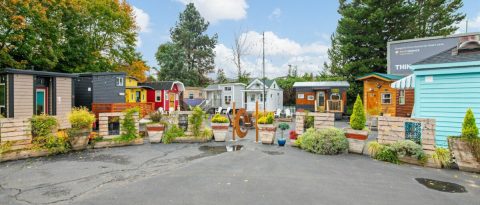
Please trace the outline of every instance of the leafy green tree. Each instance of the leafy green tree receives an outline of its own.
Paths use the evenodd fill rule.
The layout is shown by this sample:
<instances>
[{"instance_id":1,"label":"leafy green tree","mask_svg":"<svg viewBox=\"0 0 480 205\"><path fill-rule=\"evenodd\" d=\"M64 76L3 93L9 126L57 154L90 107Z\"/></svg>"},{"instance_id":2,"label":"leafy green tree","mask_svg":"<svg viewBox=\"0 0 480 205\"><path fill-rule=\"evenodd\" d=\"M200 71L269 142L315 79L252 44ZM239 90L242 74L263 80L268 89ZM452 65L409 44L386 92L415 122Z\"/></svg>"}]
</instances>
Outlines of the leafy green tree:
<instances>
[{"instance_id":1,"label":"leafy green tree","mask_svg":"<svg viewBox=\"0 0 480 205\"><path fill-rule=\"evenodd\" d=\"M215 55L214 50L218 38L217 34L210 36L204 33L208 30L209 23L203 18L195 7L193 3L189 3L184 11L180 15L175 27L170 30L172 42L184 50L184 63L190 74L194 70L197 75L189 75L188 78L196 78L197 81L187 80L193 83L189 86L201 86L206 85L209 81L207 74L210 72L214 71L214 59Z\"/></svg>"},{"instance_id":2,"label":"leafy green tree","mask_svg":"<svg viewBox=\"0 0 480 205\"><path fill-rule=\"evenodd\" d=\"M228 81L228 80L225 73L223 69L218 69L217 74L217 83L221 84L229 82Z\"/></svg>"},{"instance_id":3,"label":"leafy green tree","mask_svg":"<svg viewBox=\"0 0 480 205\"><path fill-rule=\"evenodd\" d=\"M471 108L469 108L466 113L465 118L464 116L464 121L462 125L462 137L465 137L469 139L474 139L478 137L479 131L477 127L476 122L474 115L474 114Z\"/></svg>"},{"instance_id":4,"label":"leafy green tree","mask_svg":"<svg viewBox=\"0 0 480 205\"><path fill-rule=\"evenodd\" d=\"M362 100L359 95L358 94L353 108L353 112L350 118L350 125L352 129L357 130L363 130L365 127L366 120L366 116Z\"/></svg>"},{"instance_id":5,"label":"leafy green tree","mask_svg":"<svg viewBox=\"0 0 480 205\"><path fill-rule=\"evenodd\" d=\"M162 81L169 80L176 80L181 81L187 85L191 86L195 85L195 82L196 78L191 78L192 73L187 69L185 61L185 57L183 48L173 43L170 42L160 45L156 53L156 58L159 63L160 69L158 72L158 80Z\"/></svg>"}]
</instances>

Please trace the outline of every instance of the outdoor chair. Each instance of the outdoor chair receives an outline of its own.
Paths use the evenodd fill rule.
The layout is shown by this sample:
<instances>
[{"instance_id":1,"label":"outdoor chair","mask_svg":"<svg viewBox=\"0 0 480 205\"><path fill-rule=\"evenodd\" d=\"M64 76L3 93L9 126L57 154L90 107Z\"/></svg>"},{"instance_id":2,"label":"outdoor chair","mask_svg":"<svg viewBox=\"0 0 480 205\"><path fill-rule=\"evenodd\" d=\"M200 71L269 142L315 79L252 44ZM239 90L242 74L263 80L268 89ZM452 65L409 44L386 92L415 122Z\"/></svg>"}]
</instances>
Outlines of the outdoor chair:
<instances>
[{"instance_id":1,"label":"outdoor chair","mask_svg":"<svg viewBox=\"0 0 480 205\"><path fill-rule=\"evenodd\" d=\"M159 113L163 115L164 113L164 109L161 107L159 107L158 110Z\"/></svg>"},{"instance_id":2,"label":"outdoor chair","mask_svg":"<svg viewBox=\"0 0 480 205\"><path fill-rule=\"evenodd\" d=\"M231 107L227 107L227 108L224 113L225 114L229 114L231 110Z\"/></svg>"},{"instance_id":3,"label":"outdoor chair","mask_svg":"<svg viewBox=\"0 0 480 205\"><path fill-rule=\"evenodd\" d=\"M280 118L281 116L281 111L283 111L279 108L278 108L275 113L274 116L276 118Z\"/></svg>"},{"instance_id":4,"label":"outdoor chair","mask_svg":"<svg viewBox=\"0 0 480 205\"><path fill-rule=\"evenodd\" d=\"M288 109L285 109L285 117L287 118L291 118L292 117L292 113L291 113L290 109L286 108Z\"/></svg>"},{"instance_id":5,"label":"outdoor chair","mask_svg":"<svg viewBox=\"0 0 480 205\"><path fill-rule=\"evenodd\" d=\"M221 113L223 109L224 108L220 107L216 110L218 111L215 111L215 114L221 114Z\"/></svg>"}]
</instances>

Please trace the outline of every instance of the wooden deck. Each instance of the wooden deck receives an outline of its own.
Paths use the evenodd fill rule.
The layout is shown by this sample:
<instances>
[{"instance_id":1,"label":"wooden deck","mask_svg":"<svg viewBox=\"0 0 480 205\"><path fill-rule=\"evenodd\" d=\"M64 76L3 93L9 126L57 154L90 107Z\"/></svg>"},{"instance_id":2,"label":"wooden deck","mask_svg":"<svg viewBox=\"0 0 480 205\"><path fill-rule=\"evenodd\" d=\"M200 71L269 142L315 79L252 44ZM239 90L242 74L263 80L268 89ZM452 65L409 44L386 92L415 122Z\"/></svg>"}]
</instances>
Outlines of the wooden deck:
<instances>
[{"instance_id":1,"label":"wooden deck","mask_svg":"<svg viewBox=\"0 0 480 205\"><path fill-rule=\"evenodd\" d=\"M152 112L154 112L154 103L150 102L146 102L148 103L93 103L92 106L92 111L96 116L98 120L98 114L100 113L121 112L127 109L132 108L139 107L140 109L140 113L139 113L142 118Z\"/></svg>"}]
</instances>

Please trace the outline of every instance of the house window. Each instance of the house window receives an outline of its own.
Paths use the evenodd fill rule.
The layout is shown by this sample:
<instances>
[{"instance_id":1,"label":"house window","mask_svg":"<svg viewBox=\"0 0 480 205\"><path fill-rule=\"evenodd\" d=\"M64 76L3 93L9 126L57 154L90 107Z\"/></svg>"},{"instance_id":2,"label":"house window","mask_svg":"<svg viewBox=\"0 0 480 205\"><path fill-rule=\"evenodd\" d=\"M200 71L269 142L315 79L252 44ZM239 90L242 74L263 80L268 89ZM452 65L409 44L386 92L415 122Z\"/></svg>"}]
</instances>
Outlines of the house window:
<instances>
[{"instance_id":1,"label":"house window","mask_svg":"<svg viewBox=\"0 0 480 205\"><path fill-rule=\"evenodd\" d=\"M124 78L122 77L116 77L116 86L123 86L124 84Z\"/></svg>"},{"instance_id":2,"label":"house window","mask_svg":"<svg viewBox=\"0 0 480 205\"><path fill-rule=\"evenodd\" d=\"M314 96L312 95L308 95L307 98L307 100L312 101L314 100Z\"/></svg>"},{"instance_id":3,"label":"house window","mask_svg":"<svg viewBox=\"0 0 480 205\"><path fill-rule=\"evenodd\" d=\"M262 94L260 94L260 102L263 102L264 100L264 95Z\"/></svg>"},{"instance_id":4,"label":"house window","mask_svg":"<svg viewBox=\"0 0 480 205\"><path fill-rule=\"evenodd\" d=\"M0 77L0 114L4 117L6 117L6 77L7 76L3 75L1 76Z\"/></svg>"},{"instance_id":5,"label":"house window","mask_svg":"<svg viewBox=\"0 0 480 205\"><path fill-rule=\"evenodd\" d=\"M203 97L203 93L201 92L199 92L199 96L200 98Z\"/></svg>"},{"instance_id":6,"label":"house window","mask_svg":"<svg viewBox=\"0 0 480 205\"><path fill-rule=\"evenodd\" d=\"M382 104L391 104L391 94L389 93L382 93L381 96L381 100Z\"/></svg>"},{"instance_id":7,"label":"house window","mask_svg":"<svg viewBox=\"0 0 480 205\"><path fill-rule=\"evenodd\" d=\"M229 96L225 96L224 98L225 100L225 104L229 105L231 102L231 98L233 97Z\"/></svg>"},{"instance_id":8,"label":"house window","mask_svg":"<svg viewBox=\"0 0 480 205\"><path fill-rule=\"evenodd\" d=\"M231 91L232 89L232 87L224 87L224 90L227 91Z\"/></svg>"},{"instance_id":9,"label":"house window","mask_svg":"<svg viewBox=\"0 0 480 205\"><path fill-rule=\"evenodd\" d=\"M251 102L255 102L255 95L253 94L250 95L250 100Z\"/></svg>"},{"instance_id":10,"label":"house window","mask_svg":"<svg viewBox=\"0 0 480 205\"><path fill-rule=\"evenodd\" d=\"M400 90L399 93L399 103L400 105L404 105L405 103L405 90Z\"/></svg>"},{"instance_id":11,"label":"house window","mask_svg":"<svg viewBox=\"0 0 480 205\"><path fill-rule=\"evenodd\" d=\"M194 94L190 92L189 95L189 99L193 99L194 98Z\"/></svg>"},{"instance_id":12,"label":"house window","mask_svg":"<svg viewBox=\"0 0 480 205\"><path fill-rule=\"evenodd\" d=\"M332 93L330 97L331 100L340 100L340 95L337 93Z\"/></svg>"},{"instance_id":13,"label":"house window","mask_svg":"<svg viewBox=\"0 0 480 205\"><path fill-rule=\"evenodd\" d=\"M161 93L162 95L161 90L156 90L155 93L155 102L161 102Z\"/></svg>"},{"instance_id":14,"label":"house window","mask_svg":"<svg viewBox=\"0 0 480 205\"><path fill-rule=\"evenodd\" d=\"M165 92L165 97L164 98L165 100L169 100L169 98L167 92Z\"/></svg>"},{"instance_id":15,"label":"house window","mask_svg":"<svg viewBox=\"0 0 480 205\"><path fill-rule=\"evenodd\" d=\"M304 99L304 94L303 93L299 93L297 96L298 99Z\"/></svg>"}]
</instances>

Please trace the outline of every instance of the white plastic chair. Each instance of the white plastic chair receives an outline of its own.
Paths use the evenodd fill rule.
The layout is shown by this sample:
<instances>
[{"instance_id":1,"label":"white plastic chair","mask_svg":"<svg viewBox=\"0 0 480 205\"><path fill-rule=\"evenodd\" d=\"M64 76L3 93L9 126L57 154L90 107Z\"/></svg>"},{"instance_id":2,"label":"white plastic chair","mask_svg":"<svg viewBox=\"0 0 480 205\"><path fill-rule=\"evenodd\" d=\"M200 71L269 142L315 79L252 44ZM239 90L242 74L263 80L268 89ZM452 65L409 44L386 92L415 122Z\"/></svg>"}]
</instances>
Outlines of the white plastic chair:
<instances>
[{"instance_id":1,"label":"white plastic chair","mask_svg":"<svg viewBox=\"0 0 480 205\"><path fill-rule=\"evenodd\" d=\"M282 109L278 108L275 113L274 116L274 117L279 118L280 118L281 114L281 110Z\"/></svg>"},{"instance_id":2,"label":"white plastic chair","mask_svg":"<svg viewBox=\"0 0 480 205\"><path fill-rule=\"evenodd\" d=\"M220 107L216 110L218 111L215 111L215 114L221 114L222 110L223 110L222 107Z\"/></svg>"},{"instance_id":3,"label":"white plastic chair","mask_svg":"<svg viewBox=\"0 0 480 205\"><path fill-rule=\"evenodd\" d=\"M292 113L291 113L290 109L285 109L285 114L286 118L291 118L292 117Z\"/></svg>"},{"instance_id":4,"label":"white plastic chair","mask_svg":"<svg viewBox=\"0 0 480 205\"><path fill-rule=\"evenodd\" d=\"M160 114L164 114L164 110L161 106L160 108L159 106L158 111Z\"/></svg>"},{"instance_id":5,"label":"white plastic chair","mask_svg":"<svg viewBox=\"0 0 480 205\"><path fill-rule=\"evenodd\" d=\"M224 113L224 114L228 114L231 110L231 107L227 107L227 108Z\"/></svg>"}]
</instances>

